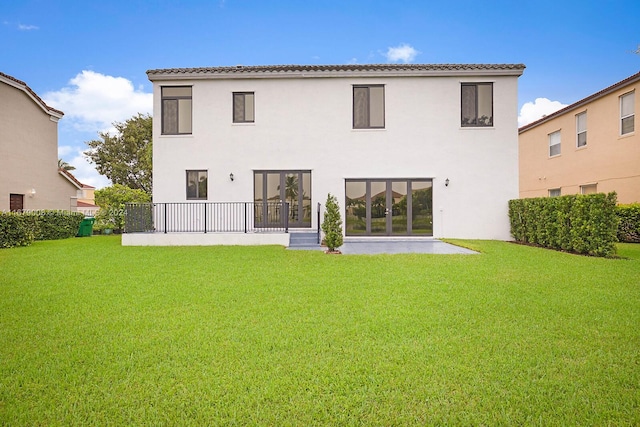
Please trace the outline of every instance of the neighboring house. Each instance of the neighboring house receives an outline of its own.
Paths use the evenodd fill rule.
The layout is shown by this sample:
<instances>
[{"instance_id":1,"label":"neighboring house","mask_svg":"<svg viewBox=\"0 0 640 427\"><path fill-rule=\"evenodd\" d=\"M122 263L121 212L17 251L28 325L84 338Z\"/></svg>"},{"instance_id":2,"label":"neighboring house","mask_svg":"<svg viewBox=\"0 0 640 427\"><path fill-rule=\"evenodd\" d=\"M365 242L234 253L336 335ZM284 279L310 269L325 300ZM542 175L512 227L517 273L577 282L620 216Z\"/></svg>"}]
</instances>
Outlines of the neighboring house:
<instances>
[{"instance_id":1,"label":"neighboring house","mask_svg":"<svg viewBox=\"0 0 640 427\"><path fill-rule=\"evenodd\" d=\"M272 215L277 215L279 208L266 207L268 202L288 201L290 229L317 229L316 205L325 203L328 192L336 196L342 208L345 236L422 236L495 239L510 239L507 201L518 197L517 122L517 81L525 67L521 64L504 64L257 66L161 69L146 72L154 87L153 160L153 202L252 202L256 208L250 220L267 229ZM210 221L202 208L190 221Z\"/></svg>"},{"instance_id":2,"label":"neighboring house","mask_svg":"<svg viewBox=\"0 0 640 427\"><path fill-rule=\"evenodd\" d=\"M61 168L59 171L61 175L71 182L76 188L76 198L75 210L82 213L86 216L93 217L100 208L95 203L95 194L94 196L95 187L90 186L82 183L69 171Z\"/></svg>"},{"instance_id":3,"label":"neighboring house","mask_svg":"<svg viewBox=\"0 0 640 427\"><path fill-rule=\"evenodd\" d=\"M17 211L46 209L57 210L75 210L75 199L77 195L77 186L72 183L58 170L58 120L63 117L63 112L50 107L23 82L0 72L0 211Z\"/></svg>"},{"instance_id":4,"label":"neighboring house","mask_svg":"<svg viewBox=\"0 0 640 427\"><path fill-rule=\"evenodd\" d=\"M640 72L541 119L519 128L520 198L555 196L571 194L585 194L616 191L621 204L640 202L640 134L635 116L640 108Z\"/></svg>"}]
</instances>

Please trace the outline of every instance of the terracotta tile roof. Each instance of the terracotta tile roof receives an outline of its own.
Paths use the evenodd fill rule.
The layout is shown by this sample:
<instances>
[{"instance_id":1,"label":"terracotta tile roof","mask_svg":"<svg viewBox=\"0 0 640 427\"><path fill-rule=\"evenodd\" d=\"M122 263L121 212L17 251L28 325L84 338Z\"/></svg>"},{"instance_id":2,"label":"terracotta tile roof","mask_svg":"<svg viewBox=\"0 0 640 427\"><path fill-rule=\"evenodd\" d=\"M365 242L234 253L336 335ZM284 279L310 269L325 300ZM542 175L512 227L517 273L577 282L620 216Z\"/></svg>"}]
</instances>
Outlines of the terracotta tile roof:
<instances>
[{"instance_id":1,"label":"terracotta tile roof","mask_svg":"<svg viewBox=\"0 0 640 427\"><path fill-rule=\"evenodd\" d=\"M87 188L87 186L86 186L79 181L77 179L72 173L64 169L60 168L59 167L58 172L74 184L78 189ZM94 187L89 187L92 188Z\"/></svg>"},{"instance_id":2,"label":"terracotta tile roof","mask_svg":"<svg viewBox=\"0 0 640 427\"><path fill-rule=\"evenodd\" d=\"M519 128L518 132L521 133L568 112L581 107L590 102L617 90L627 85L640 81L640 72L639 72L597 92L582 99L559 110L543 117L535 121L525 125Z\"/></svg>"},{"instance_id":3,"label":"terracotta tile roof","mask_svg":"<svg viewBox=\"0 0 640 427\"><path fill-rule=\"evenodd\" d=\"M47 105L28 85L24 82L20 80L1 72L0 71L0 76L15 83L28 93L47 111L61 117L65 114L61 111Z\"/></svg>"},{"instance_id":4,"label":"terracotta tile roof","mask_svg":"<svg viewBox=\"0 0 640 427\"><path fill-rule=\"evenodd\" d=\"M147 74L150 80L154 80L154 77L174 75L200 75L204 76L219 75L284 75L302 73L324 74L363 73L388 74L393 73L414 73L418 72L435 74L440 73L454 74L460 72L468 73L473 72L508 72L512 74L520 75L525 68L525 64L347 64L345 65L294 65L234 66L187 68L176 68L148 70Z\"/></svg>"}]
</instances>

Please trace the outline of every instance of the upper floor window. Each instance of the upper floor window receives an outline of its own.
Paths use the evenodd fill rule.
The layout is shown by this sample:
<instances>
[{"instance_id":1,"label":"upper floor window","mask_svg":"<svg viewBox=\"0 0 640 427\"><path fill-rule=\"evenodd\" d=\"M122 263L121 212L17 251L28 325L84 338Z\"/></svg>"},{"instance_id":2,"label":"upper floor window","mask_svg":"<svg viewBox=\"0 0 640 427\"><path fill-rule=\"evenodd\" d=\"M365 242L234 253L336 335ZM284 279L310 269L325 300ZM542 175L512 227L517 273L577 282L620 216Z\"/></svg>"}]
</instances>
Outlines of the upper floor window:
<instances>
[{"instance_id":1,"label":"upper floor window","mask_svg":"<svg viewBox=\"0 0 640 427\"><path fill-rule=\"evenodd\" d=\"M561 196L561 190L560 188L556 188L554 189L549 189L548 192L548 196L551 197L557 197Z\"/></svg>"},{"instance_id":2,"label":"upper floor window","mask_svg":"<svg viewBox=\"0 0 640 427\"><path fill-rule=\"evenodd\" d=\"M634 132L635 101L634 92L630 92L620 97L621 126L621 135Z\"/></svg>"},{"instance_id":3,"label":"upper floor window","mask_svg":"<svg viewBox=\"0 0 640 427\"><path fill-rule=\"evenodd\" d=\"M162 135L181 134L192 134L192 86L182 86L180 87L161 87L162 111Z\"/></svg>"},{"instance_id":4,"label":"upper floor window","mask_svg":"<svg viewBox=\"0 0 640 427\"><path fill-rule=\"evenodd\" d=\"M208 172L205 170L186 170L186 184L187 200L207 200Z\"/></svg>"},{"instance_id":5,"label":"upper floor window","mask_svg":"<svg viewBox=\"0 0 640 427\"><path fill-rule=\"evenodd\" d=\"M255 111L254 102L255 96L253 92L233 92L233 123L253 123L255 120Z\"/></svg>"},{"instance_id":6,"label":"upper floor window","mask_svg":"<svg viewBox=\"0 0 640 427\"><path fill-rule=\"evenodd\" d=\"M381 128L385 128L384 94L384 86L381 85L353 86L353 129Z\"/></svg>"},{"instance_id":7,"label":"upper floor window","mask_svg":"<svg viewBox=\"0 0 640 427\"><path fill-rule=\"evenodd\" d=\"M561 131L557 131L550 134L549 135L549 156L552 157L561 154Z\"/></svg>"},{"instance_id":8,"label":"upper floor window","mask_svg":"<svg viewBox=\"0 0 640 427\"><path fill-rule=\"evenodd\" d=\"M461 86L461 127L489 127L493 126L493 83L463 83Z\"/></svg>"},{"instance_id":9,"label":"upper floor window","mask_svg":"<svg viewBox=\"0 0 640 427\"><path fill-rule=\"evenodd\" d=\"M576 121L577 143L577 147L583 147L587 145L587 114L588 113L584 112L576 115Z\"/></svg>"}]
</instances>

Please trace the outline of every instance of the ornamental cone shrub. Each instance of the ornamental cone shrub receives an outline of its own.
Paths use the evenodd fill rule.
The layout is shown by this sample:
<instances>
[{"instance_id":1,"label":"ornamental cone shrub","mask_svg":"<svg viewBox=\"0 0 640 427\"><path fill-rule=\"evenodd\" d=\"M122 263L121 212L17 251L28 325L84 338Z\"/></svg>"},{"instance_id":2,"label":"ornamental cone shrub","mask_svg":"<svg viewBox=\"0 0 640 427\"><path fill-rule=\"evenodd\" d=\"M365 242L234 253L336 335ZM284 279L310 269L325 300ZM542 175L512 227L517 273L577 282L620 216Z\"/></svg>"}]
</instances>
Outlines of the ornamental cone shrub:
<instances>
[{"instance_id":1,"label":"ornamental cone shrub","mask_svg":"<svg viewBox=\"0 0 640 427\"><path fill-rule=\"evenodd\" d=\"M333 252L343 244L342 221L340 214L340 209L336 197L330 194L329 192L325 206L324 220L321 227L325 235L325 242L329 252Z\"/></svg>"}]
</instances>

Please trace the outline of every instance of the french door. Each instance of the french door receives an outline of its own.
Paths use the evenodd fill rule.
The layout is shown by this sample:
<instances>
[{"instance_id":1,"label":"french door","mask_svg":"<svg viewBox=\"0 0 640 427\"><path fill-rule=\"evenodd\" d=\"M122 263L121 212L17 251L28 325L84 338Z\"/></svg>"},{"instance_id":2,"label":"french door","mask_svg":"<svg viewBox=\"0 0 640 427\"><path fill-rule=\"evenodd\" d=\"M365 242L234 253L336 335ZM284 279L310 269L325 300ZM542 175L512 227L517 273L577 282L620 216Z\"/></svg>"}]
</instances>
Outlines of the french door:
<instances>
[{"instance_id":1,"label":"french door","mask_svg":"<svg viewBox=\"0 0 640 427\"><path fill-rule=\"evenodd\" d=\"M396 236L418 235L433 236L432 207L432 179L350 179L345 181L345 228L347 236L365 235L370 236Z\"/></svg>"},{"instance_id":2,"label":"french door","mask_svg":"<svg viewBox=\"0 0 640 427\"><path fill-rule=\"evenodd\" d=\"M307 228L311 227L311 171L254 171L255 226L260 227L270 227L283 225L284 221L283 202L287 202L289 206L288 215L288 227Z\"/></svg>"}]
</instances>

